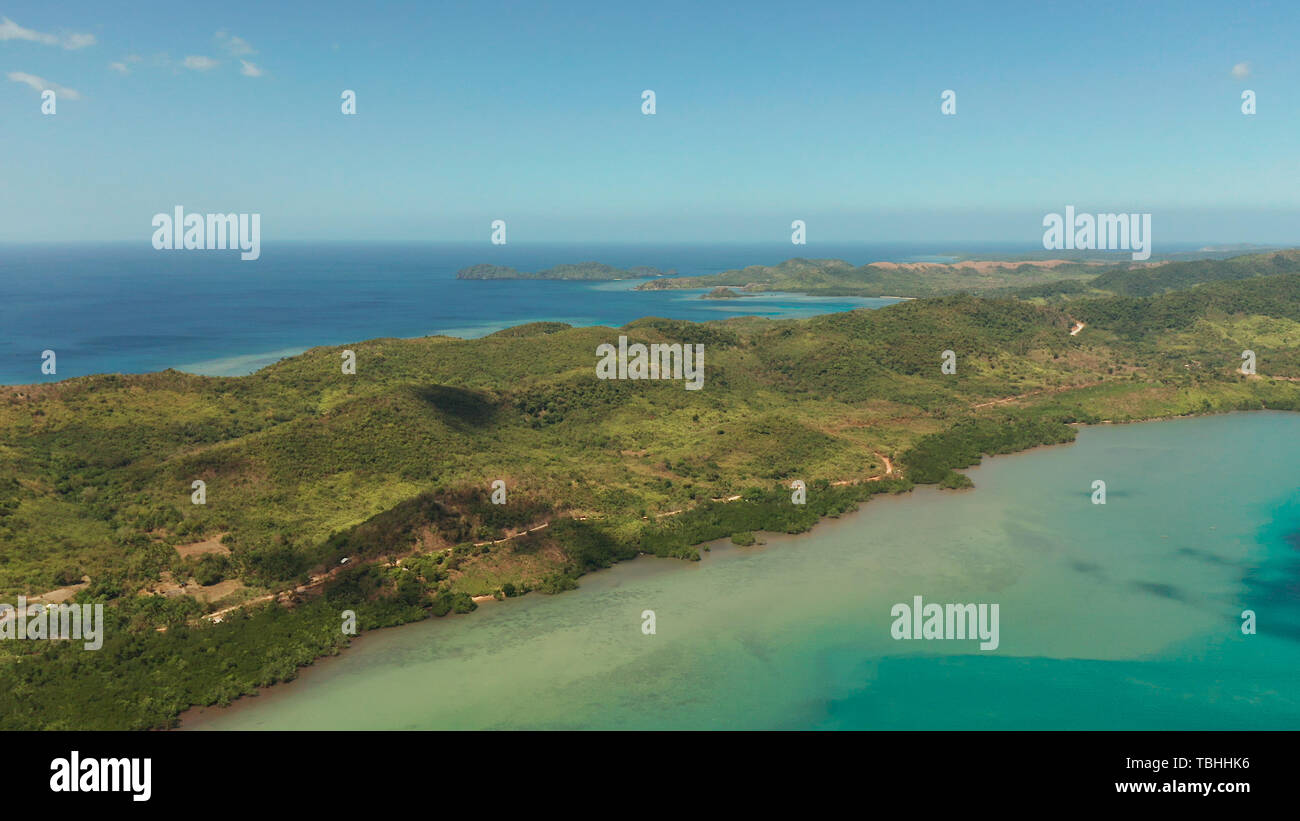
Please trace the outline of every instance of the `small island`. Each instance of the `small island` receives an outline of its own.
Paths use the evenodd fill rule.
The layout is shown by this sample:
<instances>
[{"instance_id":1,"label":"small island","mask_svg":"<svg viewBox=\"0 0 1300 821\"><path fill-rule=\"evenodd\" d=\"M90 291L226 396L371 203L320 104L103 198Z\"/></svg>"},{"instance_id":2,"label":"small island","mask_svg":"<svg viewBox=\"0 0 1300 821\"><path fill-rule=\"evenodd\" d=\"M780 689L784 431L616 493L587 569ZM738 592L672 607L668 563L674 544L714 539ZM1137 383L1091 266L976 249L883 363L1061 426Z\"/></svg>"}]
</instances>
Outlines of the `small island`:
<instances>
[{"instance_id":1,"label":"small island","mask_svg":"<svg viewBox=\"0 0 1300 821\"><path fill-rule=\"evenodd\" d=\"M728 287L724 286L718 286L705 294L701 295L700 299L735 299L742 298L743 295Z\"/></svg>"},{"instance_id":2,"label":"small island","mask_svg":"<svg viewBox=\"0 0 1300 821\"><path fill-rule=\"evenodd\" d=\"M459 271L456 278L467 280L561 280L606 281L672 276L677 271L664 271L648 266L639 266L623 269L594 261L571 264L562 264L534 273L522 272L512 267L484 263L470 266Z\"/></svg>"}]
</instances>

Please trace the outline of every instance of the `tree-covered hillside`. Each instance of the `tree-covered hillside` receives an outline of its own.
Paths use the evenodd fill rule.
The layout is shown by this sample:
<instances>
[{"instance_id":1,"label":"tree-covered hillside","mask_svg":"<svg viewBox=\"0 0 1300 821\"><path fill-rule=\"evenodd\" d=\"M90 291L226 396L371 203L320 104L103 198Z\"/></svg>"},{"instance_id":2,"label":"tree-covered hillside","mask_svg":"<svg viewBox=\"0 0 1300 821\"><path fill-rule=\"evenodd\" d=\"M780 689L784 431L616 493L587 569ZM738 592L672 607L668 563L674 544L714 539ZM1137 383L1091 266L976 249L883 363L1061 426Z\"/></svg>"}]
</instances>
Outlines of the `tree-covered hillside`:
<instances>
[{"instance_id":1,"label":"tree-covered hillside","mask_svg":"<svg viewBox=\"0 0 1300 821\"><path fill-rule=\"evenodd\" d=\"M208 378L171 371L140 376L100 375L0 391L0 601L55 591L107 605L110 622L103 651L86 652L65 642L0 642L0 669L12 685L0 692L0 727L163 727L189 705L222 702L293 674L297 666L346 645L338 614L354 609L363 629L474 608L473 596L561 592L589 571L644 553L692 559L705 541L763 530L797 532L883 492L905 492L915 483L968 484L956 470L996 453L1071 440L1074 423L1265 407L1300 409L1300 273L1222 281L1150 296L1089 296L1061 302L953 295L801 320L734 319L700 324L648 317L620 329L544 323L511 328L481 339L377 339L345 346L356 354L355 375L341 369L343 347L317 348L243 378ZM622 335L635 342L704 346L704 389L686 391L683 382L596 379L597 347ZM1255 352L1258 375L1239 373L1244 350ZM791 504L793 481L807 484L807 505ZM205 504L193 504L194 482L204 483Z\"/></svg>"}]
</instances>

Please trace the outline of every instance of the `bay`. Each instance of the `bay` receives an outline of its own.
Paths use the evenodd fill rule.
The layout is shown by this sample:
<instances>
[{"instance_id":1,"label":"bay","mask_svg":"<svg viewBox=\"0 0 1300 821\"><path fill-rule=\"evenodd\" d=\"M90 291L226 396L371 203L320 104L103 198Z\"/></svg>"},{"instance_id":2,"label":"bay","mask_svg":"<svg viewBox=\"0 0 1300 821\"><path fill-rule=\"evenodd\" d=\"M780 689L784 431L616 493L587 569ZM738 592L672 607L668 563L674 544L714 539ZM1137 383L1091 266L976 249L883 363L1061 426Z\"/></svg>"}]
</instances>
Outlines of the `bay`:
<instances>
[{"instance_id":1,"label":"bay","mask_svg":"<svg viewBox=\"0 0 1300 821\"><path fill-rule=\"evenodd\" d=\"M564 263L599 261L622 268L645 265L685 275L702 275L754 264L773 264L798 255L842 257L857 261L907 261L928 251L920 245L830 245L806 248L773 244L706 245L415 243L266 243L260 260L243 263L236 252L167 252L136 244L4 245L0 255L0 384L28 384L98 373L147 373L171 368L212 376L240 376L318 345L338 345L381 337L414 337L441 334L473 339L516 324L540 321L617 326L647 316L700 321L738 316L796 317L891 304L897 299L831 298L782 293L728 300L700 300L703 291L633 291L639 280L605 282L457 280L457 270L487 261L531 272ZM57 374L41 374L41 353L48 349L57 352Z\"/></svg>"},{"instance_id":2,"label":"bay","mask_svg":"<svg viewBox=\"0 0 1300 821\"><path fill-rule=\"evenodd\" d=\"M190 712L183 726L198 729L976 729L1300 729L1300 414L1251 413L1082 429L1077 443L991 459L969 472L977 487L959 492L922 488L906 496L876 498L855 513L798 536L767 535L763 547L715 546L699 564L644 557L583 578L579 591L489 603L467 616L427 621L362 636L348 652L304 670L299 679L227 708ZM981 652L974 641L892 639L891 607L919 595L938 603L998 603L1001 646ZM1247 608L1257 613L1258 634L1243 635L1241 614ZM1107 504L1091 503L1093 480L1107 481ZM641 632L643 611L655 611L656 634Z\"/></svg>"}]
</instances>

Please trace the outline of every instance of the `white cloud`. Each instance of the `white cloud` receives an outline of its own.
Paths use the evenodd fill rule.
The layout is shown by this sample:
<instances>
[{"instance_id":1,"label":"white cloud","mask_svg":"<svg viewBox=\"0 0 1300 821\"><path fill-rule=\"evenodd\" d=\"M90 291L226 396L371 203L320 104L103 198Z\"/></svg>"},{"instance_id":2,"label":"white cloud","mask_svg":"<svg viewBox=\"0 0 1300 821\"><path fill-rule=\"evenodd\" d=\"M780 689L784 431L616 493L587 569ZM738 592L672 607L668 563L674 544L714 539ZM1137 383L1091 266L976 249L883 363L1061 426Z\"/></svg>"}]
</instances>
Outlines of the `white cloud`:
<instances>
[{"instance_id":1,"label":"white cloud","mask_svg":"<svg viewBox=\"0 0 1300 821\"><path fill-rule=\"evenodd\" d=\"M253 63L246 60L241 59L240 62L242 64L241 73L242 75L250 77L259 77L263 75L263 70Z\"/></svg>"},{"instance_id":2,"label":"white cloud","mask_svg":"<svg viewBox=\"0 0 1300 821\"><path fill-rule=\"evenodd\" d=\"M1233 66L1231 73L1233 77L1239 80L1247 78L1250 74L1250 67L1249 63L1243 62Z\"/></svg>"},{"instance_id":3,"label":"white cloud","mask_svg":"<svg viewBox=\"0 0 1300 821\"><path fill-rule=\"evenodd\" d=\"M23 28L6 17L0 19L0 41L15 40L22 40L40 43L46 45L56 45L71 50L75 50L96 44L96 37L90 34L74 33L61 36L63 37Z\"/></svg>"},{"instance_id":4,"label":"white cloud","mask_svg":"<svg viewBox=\"0 0 1300 821\"><path fill-rule=\"evenodd\" d=\"M183 64L186 68L194 70L203 71L209 70L217 66L218 62L209 57L203 56L188 56L184 59Z\"/></svg>"},{"instance_id":5,"label":"white cloud","mask_svg":"<svg viewBox=\"0 0 1300 821\"><path fill-rule=\"evenodd\" d=\"M110 63L109 68L124 75L130 73L130 69L129 64L136 64L142 62L143 58L138 55L132 54L127 56L120 61Z\"/></svg>"},{"instance_id":6,"label":"white cloud","mask_svg":"<svg viewBox=\"0 0 1300 821\"><path fill-rule=\"evenodd\" d=\"M215 38L220 46L230 55L238 57L256 54L256 52L247 41L237 36L231 35L227 32L223 30L216 33Z\"/></svg>"},{"instance_id":7,"label":"white cloud","mask_svg":"<svg viewBox=\"0 0 1300 821\"><path fill-rule=\"evenodd\" d=\"M74 33L66 36L63 43L64 48L74 50L93 45L96 43L95 35Z\"/></svg>"},{"instance_id":8,"label":"white cloud","mask_svg":"<svg viewBox=\"0 0 1300 821\"><path fill-rule=\"evenodd\" d=\"M58 97L67 100L79 100L81 96L77 91L57 85L37 76L21 72L10 72L7 76L9 80L28 85L39 93L48 90L54 91Z\"/></svg>"}]
</instances>

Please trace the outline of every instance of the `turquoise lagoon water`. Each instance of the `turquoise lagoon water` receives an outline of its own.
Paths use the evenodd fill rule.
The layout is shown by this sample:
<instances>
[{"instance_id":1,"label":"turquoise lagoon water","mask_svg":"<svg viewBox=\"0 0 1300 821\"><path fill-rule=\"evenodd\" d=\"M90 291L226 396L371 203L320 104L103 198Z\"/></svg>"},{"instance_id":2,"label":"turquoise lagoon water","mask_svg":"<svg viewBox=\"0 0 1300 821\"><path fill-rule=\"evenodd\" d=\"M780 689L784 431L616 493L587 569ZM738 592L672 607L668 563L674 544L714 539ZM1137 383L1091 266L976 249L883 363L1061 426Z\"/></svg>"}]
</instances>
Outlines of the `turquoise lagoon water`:
<instances>
[{"instance_id":1,"label":"turquoise lagoon water","mask_svg":"<svg viewBox=\"0 0 1300 821\"><path fill-rule=\"evenodd\" d=\"M764 546L742 549L717 544L699 564L645 557L587 577L575 592L489 603L467 616L428 621L362 636L348 652L303 671L299 679L227 708L190 714L185 725L194 728L368 729L497 728L695 729L1048 728L1300 728L1300 414L1261 413L1084 429L1074 444L992 459L970 472L977 488L958 492L922 488L906 496L880 498L803 536L768 535ZM1000 647L983 652L971 641L898 641L890 637L891 607L919 595L935 603L998 603ZM1242 635L1242 610L1257 613L1258 634ZM1092 481L1107 482L1107 504L1092 504ZM641 614L655 611L657 634L643 635Z\"/></svg>"},{"instance_id":2,"label":"turquoise lagoon water","mask_svg":"<svg viewBox=\"0 0 1300 821\"><path fill-rule=\"evenodd\" d=\"M746 314L769 317L797 317L891 304L897 300L775 294L732 300L701 300L702 291L633 291L636 281L457 281L459 269L486 261L534 272L557 264L594 260L621 267L647 265L685 275L702 275L755 264L773 264L796 255L839 257L855 262L909 261L934 249L917 244L825 244L800 248L789 245L533 244L495 246L485 243L283 243L266 245L257 262L242 262L236 252L158 252L147 244L0 245L0 385L44 382L96 373L141 373L173 368L217 377L246 374L317 345L333 345L381 337L415 337L437 334L474 338L517 324L547 320L579 325L622 325L646 315L700 321ZM43 375L40 368L43 349L58 352L58 374ZM1013 253L1026 249L989 247L985 251Z\"/></svg>"}]
</instances>

